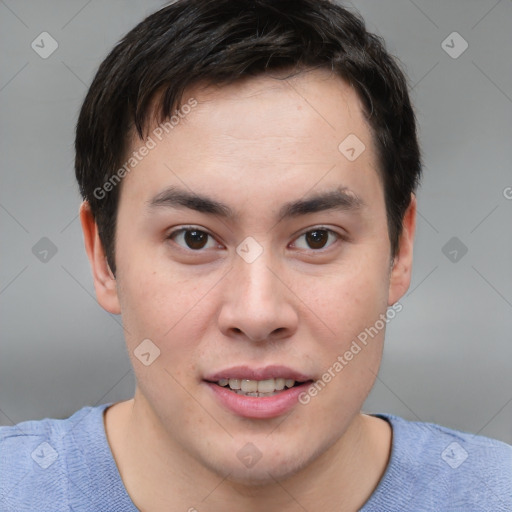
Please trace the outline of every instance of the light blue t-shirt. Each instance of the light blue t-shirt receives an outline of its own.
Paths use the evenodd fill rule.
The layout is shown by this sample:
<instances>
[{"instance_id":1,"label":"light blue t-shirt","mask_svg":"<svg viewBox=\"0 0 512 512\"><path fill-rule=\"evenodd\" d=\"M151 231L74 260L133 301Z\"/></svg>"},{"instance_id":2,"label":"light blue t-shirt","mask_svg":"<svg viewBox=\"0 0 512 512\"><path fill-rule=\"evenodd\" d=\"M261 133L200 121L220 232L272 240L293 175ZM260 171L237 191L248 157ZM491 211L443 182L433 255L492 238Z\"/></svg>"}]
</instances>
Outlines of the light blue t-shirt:
<instances>
[{"instance_id":1,"label":"light blue t-shirt","mask_svg":"<svg viewBox=\"0 0 512 512\"><path fill-rule=\"evenodd\" d=\"M103 413L110 403L95 407L84 407L65 420L48 419L22 422L14 426L0 427L0 511L5 512L118 512L138 512L123 485L104 430ZM402 511L427 512L512 512L512 446L492 439L461 432L430 423L412 422L394 415L375 414L391 423L393 431L391 458L380 483L360 512L398 512Z\"/></svg>"}]
</instances>

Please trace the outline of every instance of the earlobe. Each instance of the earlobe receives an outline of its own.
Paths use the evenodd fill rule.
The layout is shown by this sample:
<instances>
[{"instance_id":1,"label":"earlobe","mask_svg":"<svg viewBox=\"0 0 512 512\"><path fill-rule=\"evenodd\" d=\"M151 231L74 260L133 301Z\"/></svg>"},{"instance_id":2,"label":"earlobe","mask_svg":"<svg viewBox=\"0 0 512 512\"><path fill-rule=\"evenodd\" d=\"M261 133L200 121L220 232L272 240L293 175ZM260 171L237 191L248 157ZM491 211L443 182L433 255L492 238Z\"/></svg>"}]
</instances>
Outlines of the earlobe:
<instances>
[{"instance_id":1,"label":"earlobe","mask_svg":"<svg viewBox=\"0 0 512 512\"><path fill-rule=\"evenodd\" d=\"M83 232L85 248L91 267L97 299L100 305L107 311L114 314L121 314L117 291L117 284L116 279L109 267L102 243L99 236L96 222L92 213L88 202L86 200L81 204L79 214Z\"/></svg>"},{"instance_id":2,"label":"earlobe","mask_svg":"<svg viewBox=\"0 0 512 512\"><path fill-rule=\"evenodd\" d=\"M390 275L388 301L388 307L397 302L407 291L410 285L412 271L413 253L413 249L416 221L416 196L411 193L411 202L404 215L402 233L400 238L398 251L393 261Z\"/></svg>"}]
</instances>

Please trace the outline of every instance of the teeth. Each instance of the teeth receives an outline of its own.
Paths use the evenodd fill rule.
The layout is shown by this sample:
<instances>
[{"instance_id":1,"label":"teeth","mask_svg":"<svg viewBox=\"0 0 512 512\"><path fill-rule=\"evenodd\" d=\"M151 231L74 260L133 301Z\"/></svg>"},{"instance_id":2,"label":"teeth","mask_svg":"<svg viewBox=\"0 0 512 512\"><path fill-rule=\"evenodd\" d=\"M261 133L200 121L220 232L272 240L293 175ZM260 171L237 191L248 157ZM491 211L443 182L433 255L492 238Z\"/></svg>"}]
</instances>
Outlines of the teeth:
<instances>
[{"instance_id":1,"label":"teeth","mask_svg":"<svg viewBox=\"0 0 512 512\"><path fill-rule=\"evenodd\" d=\"M240 390L241 388L241 380L239 379L228 379L229 387L233 390Z\"/></svg>"},{"instance_id":2,"label":"teeth","mask_svg":"<svg viewBox=\"0 0 512 512\"><path fill-rule=\"evenodd\" d=\"M257 392L258 390L258 381L250 380L245 380L245 379L241 381L241 390L246 393L250 393Z\"/></svg>"},{"instance_id":3,"label":"teeth","mask_svg":"<svg viewBox=\"0 0 512 512\"><path fill-rule=\"evenodd\" d=\"M269 393L274 392L275 388L275 379L268 379L266 380L258 381L257 384L258 392L263 393Z\"/></svg>"},{"instance_id":4,"label":"teeth","mask_svg":"<svg viewBox=\"0 0 512 512\"><path fill-rule=\"evenodd\" d=\"M221 379L216 383L223 387L229 387L231 390L236 391L240 394L244 394L248 396L260 396L260 394L272 394L276 391L281 391L286 388L292 388L295 384L295 380L291 379L277 378L275 379L268 379L259 381L247 379Z\"/></svg>"}]
</instances>

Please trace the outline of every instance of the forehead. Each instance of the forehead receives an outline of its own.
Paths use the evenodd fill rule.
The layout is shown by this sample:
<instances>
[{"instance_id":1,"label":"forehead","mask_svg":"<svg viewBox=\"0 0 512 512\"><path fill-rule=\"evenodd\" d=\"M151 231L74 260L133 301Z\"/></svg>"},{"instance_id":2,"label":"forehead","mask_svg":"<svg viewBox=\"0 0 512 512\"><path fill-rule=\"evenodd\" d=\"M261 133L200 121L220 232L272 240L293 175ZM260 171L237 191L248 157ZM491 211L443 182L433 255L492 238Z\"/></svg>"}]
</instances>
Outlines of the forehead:
<instances>
[{"instance_id":1,"label":"forehead","mask_svg":"<svg viewBox=\"0 0 512 512\"><path fill-rule=\"evenodd\" d=\"M307 69L293 75L289 69L248 77L226 84L197 83L185 89L181 101L183 107L172 116L168 114L163 122L155 121L162 107L163 92L156 93L148 110L147 118L150 135L167 123L168 128L163 135L172 133L179 139L184 126L192 124L195 132L207 132L211 135L230 135L236 140L251 140L260 143L272 137L285 141L287 136L295 137L294 144L302 137L307 137L311 140L323 137L329 143L338 141L351 128L363 138L370 132L363 111L363 105L355 89L332 71L321 69ZM142 141L132 132L131 147L136 147ZM191 113L187 102L193 101L198 103ZM204 145L210 138L199 141Z\"/></svg>"},{"instance_id":2,"label":"forehead","mask_svg":"<svg viewBox=\"0 0 512 512\"><path fill-rule=\"evenodd\" d=\"M181 104L195 106L183 108L181 112L163 123L150 125L149 135L155 146L137 166L142 170L128 173L126 181L137 183L138 194L144 191L146 201L170 185L177 183L198 192L213 187L221 192L223 185L245 182L244 194L253 195L264 185L263 180L272 180L274 187L290 190L296 184L294 196L307 186L311 187L322 178L324 186L333 185L366 187L369 174L378 179L372 136L364 115L361 102L355 90L339 77L325 70L313 70L291 77L286 73L251 77L226 85L198 84L185 90ZM345 140L365 148L359 157L352 161L343 153ZM133 136L131 151L137 150L145 142ZM336 178L348 173L350 184ZM160 98L156 96L153 107L158 108Z\"/></svg>"},{"instance_id":3,"label":"forehead","mask_svg":"<svg viewBox=\"0 0 512 512\"><path fill-rule=\"evenodd\" d=\"M199 84L185 92L184 99L195 97L201 105L197 116L206 128L209 121L220 125L227 130L232 129L234 136L243 134L250 138L259 140L271 136L282 138L287 135L297 137L306 136L313 137L320 129L323 135L338 136L337 132L344 129L347 121L363 133L367 128L362 111L362 105L355 90L339 77L325 70L309 70L292 77L283 72L270 75L261 75L225 85L205 85ZM295 123L300 120L300 124Z\"/></svg>"}]
</instances>

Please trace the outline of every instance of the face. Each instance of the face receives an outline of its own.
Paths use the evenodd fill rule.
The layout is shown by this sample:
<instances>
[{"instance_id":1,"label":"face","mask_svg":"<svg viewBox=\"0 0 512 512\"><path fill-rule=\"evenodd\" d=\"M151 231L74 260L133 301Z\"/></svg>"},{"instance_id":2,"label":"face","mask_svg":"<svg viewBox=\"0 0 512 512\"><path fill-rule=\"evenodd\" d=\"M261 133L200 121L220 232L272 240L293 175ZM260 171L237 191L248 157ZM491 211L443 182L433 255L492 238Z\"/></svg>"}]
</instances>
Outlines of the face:
<instances>
[{"instance_id":1,"label":"face","mask_svg":"<svg viewBox=\"0 0 512 512\"><path fill-rule=\"evenodd\" d=\"M115 312L117 300L138 385L136 397L179 453L213 472L241 481L261 482L292 474L337 446L356 417L374 382L381 357L384 334L382 315L406 290L392 278L383 186L377 171L376 151L356 93L341 79L316 70L287 80L259 77L228 86L190 89L183 99L195 98L172 129L150 132L152 148L122 181L116 233L117 284L109 299L98 295L106 308ZM375 325L381 328L363 344L361 333ZM137 150L144 142L134 139L132 150ZM142 340L146 364L139 361Z\"/></svg>"}]
</instances>

